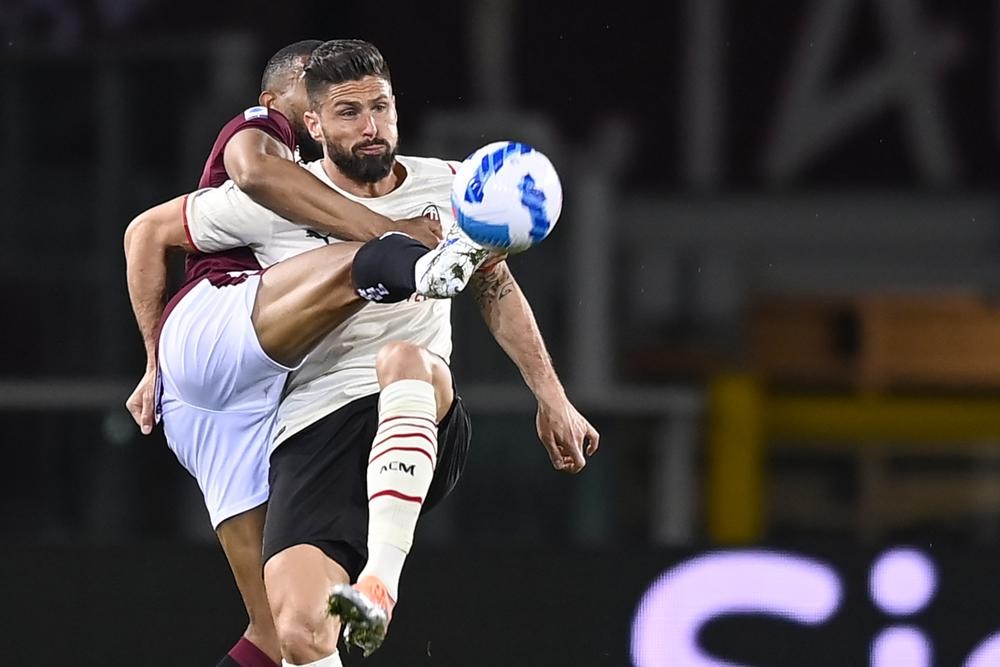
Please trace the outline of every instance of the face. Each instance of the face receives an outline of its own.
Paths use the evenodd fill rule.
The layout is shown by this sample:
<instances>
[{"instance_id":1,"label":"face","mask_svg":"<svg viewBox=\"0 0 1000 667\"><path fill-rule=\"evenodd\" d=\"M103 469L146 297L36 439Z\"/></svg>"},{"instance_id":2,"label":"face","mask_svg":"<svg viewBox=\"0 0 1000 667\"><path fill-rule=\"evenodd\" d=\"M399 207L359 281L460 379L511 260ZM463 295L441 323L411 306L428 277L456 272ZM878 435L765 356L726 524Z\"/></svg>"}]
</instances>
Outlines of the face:
<instances>
[{"instance_id":1,"label":"face","mask_svg":"<svg viewBox=\"0 0 1000 667\"><path fill-rule=\"evenodd\" d=\"M391 173L398 145L397 116L390 83L381 77L367 76L357 81L350 81L330 86L326 94L305 116L305 122L312 137L323 144L327 155L345 176L360 183L376 183Z\"/></svg>"}]
</instances>

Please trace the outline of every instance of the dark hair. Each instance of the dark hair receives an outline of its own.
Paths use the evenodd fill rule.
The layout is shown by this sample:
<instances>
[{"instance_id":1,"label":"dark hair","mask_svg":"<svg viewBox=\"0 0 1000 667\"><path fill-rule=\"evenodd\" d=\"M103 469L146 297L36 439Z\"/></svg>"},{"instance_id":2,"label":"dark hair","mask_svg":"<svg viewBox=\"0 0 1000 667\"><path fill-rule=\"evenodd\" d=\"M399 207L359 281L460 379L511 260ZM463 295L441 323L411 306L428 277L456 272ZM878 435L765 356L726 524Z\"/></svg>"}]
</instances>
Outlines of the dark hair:
<instances>
[{"instance_id":1,"label":"dark hair","mask_svg":"<svg viewBox=\"0 0 1000 667\"><path fill-rule=\"evenodd\" d=\"M324 43L320 40L302 40L289 45L276 52L268 61L265 67L261 83L261 90L273 90L273 86L278 85L278 79L287 76L295 68L301 65L302 60L307 60L318 47Z\"/></svg>"},{"instance_id":2,"label":"dark hair","mask_svg":"<svg viewBox=\"0 0 1000 667\"><path fill-rule=\"evenodd\" d=\"M326 92L329 86L349 81L355 81L367 76L375 76L380 77L391 83L389 68L382 55L374 45L366 41L342 39L328 41L317 47L312 53L309 63L305 69L305 82L310 102L315 103L320 95Z\"/></svg>"}]
</instances>

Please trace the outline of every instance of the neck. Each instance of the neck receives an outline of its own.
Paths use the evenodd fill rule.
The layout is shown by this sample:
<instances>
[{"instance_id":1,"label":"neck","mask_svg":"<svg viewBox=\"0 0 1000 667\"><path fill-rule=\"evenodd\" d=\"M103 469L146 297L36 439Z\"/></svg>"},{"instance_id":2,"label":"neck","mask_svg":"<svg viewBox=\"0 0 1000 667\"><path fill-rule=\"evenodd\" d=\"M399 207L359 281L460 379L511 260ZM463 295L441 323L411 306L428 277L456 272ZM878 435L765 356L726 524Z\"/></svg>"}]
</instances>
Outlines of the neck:
<instances>
[{"instance_id":1,"label":"neck","mask_svg":"<svg viewBox=\"0 0 1000 667\"><path fill-rule=\"evenodd\" d=\"M397 189L405 179L407 175L405 167L397 161L394 161L392 169L387 176L374 183L360 182L352 179L343 174L328 156L323 157L323 169L332 182L345 191L357 197L371 198L383 196Z\"/></svg>"}]
</instances>

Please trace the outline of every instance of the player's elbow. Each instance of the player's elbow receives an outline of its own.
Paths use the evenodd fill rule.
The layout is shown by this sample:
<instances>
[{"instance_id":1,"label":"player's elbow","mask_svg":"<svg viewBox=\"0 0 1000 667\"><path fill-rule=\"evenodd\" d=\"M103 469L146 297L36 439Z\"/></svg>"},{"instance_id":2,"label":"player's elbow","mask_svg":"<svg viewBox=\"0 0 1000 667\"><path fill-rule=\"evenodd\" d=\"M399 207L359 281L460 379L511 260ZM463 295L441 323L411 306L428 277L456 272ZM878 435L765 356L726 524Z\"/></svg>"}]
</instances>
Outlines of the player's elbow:
<instances>
[{"instance_id":1,"label":"player's elbow","mask_svg":"<svg viewBox=\"0 0 1000 667\"><path fill-rule=\"evenodd\" d=\"M148 211L134 217L125 230L123 239L125 252L127 256L131 249L135 247L136 243L149 236L153 223Z\"/></svg>"},{"instance_id":2,"label":"player's elbow","mask_svg":"<svg viewBox=\"0 0 1000 667\"><path fill-rule=\"evenodd\" d=\"M270 178L269 174L268 155L256 155L249 159L242 160L229 171L229 175L232 180L243 192L252 197L266 188Z\"/></svg>"},{"instance_id":3,"label":"player's elbow","mask_svg":"<svg viewBox=\"0 0 1000 667\"><path fill-rule=\"evenodd\" d=\"M126 256L132 252L143 252L143 248L152 247L167 249L174 248L187 249L188 245L184 228L183 215L184 197L178 197L171 201L154 207L139 214L126 227L123 239Z\"/></svg>"}]
</instances>

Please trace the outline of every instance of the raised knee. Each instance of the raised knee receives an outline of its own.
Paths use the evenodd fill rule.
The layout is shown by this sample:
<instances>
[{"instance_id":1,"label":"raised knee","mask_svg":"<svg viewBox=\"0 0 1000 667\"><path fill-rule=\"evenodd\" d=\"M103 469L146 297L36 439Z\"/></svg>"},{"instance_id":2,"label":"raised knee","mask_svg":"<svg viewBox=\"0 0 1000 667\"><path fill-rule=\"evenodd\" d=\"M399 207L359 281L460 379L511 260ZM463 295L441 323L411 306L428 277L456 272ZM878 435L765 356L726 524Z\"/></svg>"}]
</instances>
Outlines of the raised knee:
<instances>
[{"instance_id":1,"label":"raised knee","mask_svg":"<svg viewBox=\"0 0 1000 667\"><path fill-rule=\"evenodd\" d=\"M420 346L405 341L393 340L383 344L376 355L376 363L384 365L418 357L422 354L423 350Z\"/></svg>"},{"instance_id":2,"label":"raised knee","mask_svg":"<svg viewBox=\"0 0 1000 667\"><path fill-rule=\"evenodd\" d=\"M376 355L376 370L380 378L390 381L403 378L421 379L430 380L432 371L431 361L428 357L429 353L423 347L402 341L391 341L384 344Z\"/></svg>"}]
</instances>

